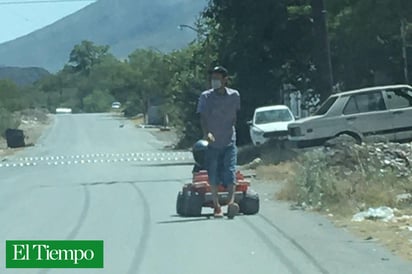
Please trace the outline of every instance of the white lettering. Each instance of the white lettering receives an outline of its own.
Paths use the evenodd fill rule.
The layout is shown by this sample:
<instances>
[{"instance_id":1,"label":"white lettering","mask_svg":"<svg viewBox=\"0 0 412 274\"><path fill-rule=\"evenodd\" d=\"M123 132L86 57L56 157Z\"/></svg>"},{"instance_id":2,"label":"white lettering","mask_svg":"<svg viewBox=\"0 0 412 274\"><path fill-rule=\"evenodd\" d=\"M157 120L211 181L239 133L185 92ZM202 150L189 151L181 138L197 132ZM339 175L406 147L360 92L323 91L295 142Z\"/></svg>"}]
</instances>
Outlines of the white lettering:
<instances>
[{"instance_id":1,"label":"white lettering","mask_svg":"<svg viewBox=\"0 0 412 274\"><path fill-rule=\"evenodd\" d=\"M46 259L51 260L61 260L59 254L58 250L52 250L48 252L47 256L48 258Z\"/></svg>"},{"instance_id":2,"label":"white lettering","mask_svg":"<svg viewBox=\"0 0 412 274\"><path fill-rule=\"evenodd\" d=\"M50 246L45 244L33 244L30 249L33 250L33 254L37 254L35 259L38 261L44 261L42 260L51 261L72 261L76 265L83 260L90 261L94 259L95 255L93 250L89 249L85 250L77 249L50 249ZM14 249L14 256L13 260L29 260L29 254L30 246L27 244L23 245L13 245Z\"/></svg>"},{"instance_id":3,"label":"white lettering","mask_svg":"<svg viewBox=\"0 0 412 274\"><path fill-rule=\"evenodd\" d=\"M36 244L31 248L36 249L37 247L37 260L39 261L43 260L42 257L42 248L46 251L46 255L47 255L47 251L49 247L49 246L44 244L42 245L38 245Z\"/></svg>"},{"instance_id":4,"label":"white lettering","mask_svg":"<svg viewBox=\"0 0 412 274\"><path fill-rule=\"evenodd\" d=\"M89 261L94 259L94 254L93 250L89 249L85 251L84 254L85 259ZM88 253L90 254L88 257Z\"/></svg>"},{"instance_id":5,"label":"white lettering","mask_svg":"<svg viewBox=\"0 0 412 274\"><path fill-rule=\"evenodd\" d=\"M60 250L60 257L59 255L60 260L73 260L74 256L73 258L73 250ZM63 259L62 257L63 254Z\"/></svg>"},{"instance_id":6,"label":"white lettering","mask_svg":"<svg viewBox=\"0 0 412 274\"><path fill-rule=\"evenodd\" d=\"M28 250L28 246L27 244L25 245L13 245L14 247L14 255L13 260L29 260ZM26 256L24 256L23 253L26 249ZM18 255L23 255L21 258L17 258ZM21 249L18 249L19 248Z\"/></svg>"}]
</instances>

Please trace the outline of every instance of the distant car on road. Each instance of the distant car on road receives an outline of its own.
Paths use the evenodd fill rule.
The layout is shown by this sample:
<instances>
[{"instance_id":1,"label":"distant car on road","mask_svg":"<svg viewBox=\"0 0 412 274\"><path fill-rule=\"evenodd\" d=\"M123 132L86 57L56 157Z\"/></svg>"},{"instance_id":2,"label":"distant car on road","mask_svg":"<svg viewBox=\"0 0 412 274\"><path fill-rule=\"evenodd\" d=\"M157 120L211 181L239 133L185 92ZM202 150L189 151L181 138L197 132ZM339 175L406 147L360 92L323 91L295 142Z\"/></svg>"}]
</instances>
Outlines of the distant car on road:
<instances>
[{"instance_id":1,"label":"distant car on road","mask_svg":"<svg viewBox=\"0 0 412 274\"><path fill-rule=\"evenodd\" d=\"M120 109L121 105L121 103L119 102L113 102L112 105L112 109Z\"/></svg>"},{"instance_id":2,"label":"distant car on road","mask_svg":"<svg viewBox=\"0 0 412 274\"><path fill-rule=\"evenodd\" d=\"M72 109L70 108L56 108L56 114L67 114L72 113Z\"/></svg>"},{"instance_id":3,"label":"distant car on road","mask_svg":"<svg viewBox=\"0 0 412 274\"><path fill-rule=\"evenodd\" d=\"M266 142L271 139L286 140L288 135L288 131L287 128L288 124L295 121L294 115L288 107L284 105L275 105L273 106L269 106L257 108L254 113L253 120L249 121L248 123L250 127L250 136L252 141L254 145L260 145Z\"/></svg>"},{"instance_id":4,"label":"distant car on road","mask_svg":"<svg viewBox=\"0 0 412 274\"><path fill-rule=\"evenodd\" d=\"M289 124L288 129L289 140L294 143L299 147L305 147L321 145L328 140L341 135L348 135L354 138L357 143L361 143L365 137L377 135L381 136L390 141L404 141L412 139L412 87L407 85L393 85L368 88L338 93L330 96L322 105L314 115Z\"/></svg>"}]
</instances>

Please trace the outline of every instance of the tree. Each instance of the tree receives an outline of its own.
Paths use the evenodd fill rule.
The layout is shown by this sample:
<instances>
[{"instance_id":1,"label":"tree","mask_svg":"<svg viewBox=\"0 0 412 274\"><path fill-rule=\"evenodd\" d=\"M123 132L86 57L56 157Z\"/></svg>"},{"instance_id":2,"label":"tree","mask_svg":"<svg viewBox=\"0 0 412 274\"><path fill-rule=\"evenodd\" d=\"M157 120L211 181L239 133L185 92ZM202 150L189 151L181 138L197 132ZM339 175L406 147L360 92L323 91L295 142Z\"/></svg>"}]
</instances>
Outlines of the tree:
<instances>
[{"instance_id":1,"label":"tree","mask_svg":"<svg viewBox=\"0 0 412 274\"><path fill-rule=\"evenodd\" d=\"M13 129L18 128L18 127L20 124L20 120L18 115L12 113L6 109L1 107L0 108L0 136L4 137L5 133L6 130L10 128Z\"/></svg>"},{"instance_id":2,"label":"tree","mask_svg":"<svg viewBox=\"0 0 412 274\"><path fill-rule=\"evenodd\" d=\"M102 46L96 45L92 42L86 40L81 42L81 44L75 45L73 49L70 54L69 62L69 66L71 66L75 72L82 72L88 74L93 66L99 63L104 57L108 55L109 46Z\"/></svg>"},{"instance_id":3,"label":"tree","mask_svg":"<svg viewBox=\"0 0 412 274\"><path fill-rule=\"evenodd\" d=\"M314 58L316 66L316 74L315 81L317 89L321 97L321 100L325 100L332 93L334 84L333 80L331 59L330 50L330 45L327 26L327 13L324 4L324 0L312 0L311 3L313 19L314 41L315 46L314 49Z\"/></svg>"},{"instance_id":4,"label":"tree","mask_svg":"<svg viewBox=\"0 0 412 274\"><path fill-rule=\"evenodd\" d=\"M104 112L108 111L114 99L107 90L94 90L91 94L85 97L83 101L85 111L91 113L95 113Z\"/></svg>"},{"instance_id":5,"label":"tree","mask_svg":"<svg viewBox=\"0 0 412 274\"><path fill-rule=\"evenodd\" d=\"M329 21L331 38L332 57L335 74L335 80L343 84L345 89L349 89L378 84L383 84L404 82L404 78L402 69L403 65L402 58L400 28L402 18L412 22L412 2L407 0L395 0L391 1L379 0L364 0L360 1L350 0L326 0L327 7L330 13Z\"/></svg>"},{"instance_id":6,"label":"tree","mask_svg":"<svg viewBox=\"0 0 412 274\"><path fill-rule=\"evenodd\" d=\"M170 67L165 54L149 49L138 49L129 55L129 64L132 70L132 83L135 102L144 113L147 114L149 105L151 101L156 101L160 102L165 101L167 94L167 90L172 74Z\"/></svg>"},{"instance_id":7,"label":"tree","mask_svg":"<svg viewBox=\"0 0 412 274\"><path fill-rule=\"evenodd\" d=\"M239 117L238 134L240 143L245 143L249 141L249 131L246 121L250 119L256 107L268 104L277 104L282 102L280 91L285 81L291 83L299 78L296 72L300 74L309 74L312 63L311 57L313 44L311 34L310 7L308 1L273 1L265 0L259 1L247 0L241 1L231 0L225 1L211 0L203 15L210 31L209 37L216 42L218 55L217 59L219 63L227 67L233 74L233 84L240 90L242 101L242 110Z\"/></svg>"},{"instance_id":8,"label":"tree","mask_svg":"<svg viewBox=\"0 0 412 274\"><path fill-rule=\"evenodd\" d=\"M191 43L187 48L174 52L167 56L171 78L167 89L168 93L166 97L166 101L164 113L167 113L173 124L179 128L180 138L179 147L186 147L190 146L198 139L202 137L202 133L200 125L199 118L196 114L196 110L199 94L208 87L208 76L209 64L213 58L210 49L211 43L204 41Z\"/></svg>"},{"instance_id":9,"label":"tree","mask_svg":"<svg viewBox=\"0 0 412 274\"><path fill-rule=\"evenodd\" d=\"M9 80L0 80L0 107L2 107L6 109L11 112L14 112L28 107L29 106L29 102L27 96L24 96L24 95L17 85L13 82Z\"/></svg>"}]
</instances>

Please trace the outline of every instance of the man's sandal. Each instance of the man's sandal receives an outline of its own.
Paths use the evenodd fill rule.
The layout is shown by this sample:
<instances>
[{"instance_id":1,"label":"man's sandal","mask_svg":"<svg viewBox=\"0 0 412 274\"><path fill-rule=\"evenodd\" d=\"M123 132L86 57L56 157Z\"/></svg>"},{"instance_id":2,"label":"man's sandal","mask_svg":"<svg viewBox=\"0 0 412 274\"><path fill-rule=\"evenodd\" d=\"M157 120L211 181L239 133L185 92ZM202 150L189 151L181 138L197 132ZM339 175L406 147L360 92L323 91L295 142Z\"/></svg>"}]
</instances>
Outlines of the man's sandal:
<instances>
[{"instance_id":1,"label":"man's sandal","mask_svg":"<svg viewBox=\"0 0 412 274\"><path fill-rule=\"evenodd\" d=\"M222 218L223 216L223 212L220 206L216 207L214 209L214 217L217 218Z\"/></svg>"},{"instance_id":2,"label":"man's sandal","mask_svg":"<svg viewBox=\"0 0 412 274\"><path fill-rule=\"evenodd\" d=\"M229 219L233 219L237 214L238 216L239 210L239 205L236 203L232 203L228 205L227 215Z\"/></svg>"}]
</instances>

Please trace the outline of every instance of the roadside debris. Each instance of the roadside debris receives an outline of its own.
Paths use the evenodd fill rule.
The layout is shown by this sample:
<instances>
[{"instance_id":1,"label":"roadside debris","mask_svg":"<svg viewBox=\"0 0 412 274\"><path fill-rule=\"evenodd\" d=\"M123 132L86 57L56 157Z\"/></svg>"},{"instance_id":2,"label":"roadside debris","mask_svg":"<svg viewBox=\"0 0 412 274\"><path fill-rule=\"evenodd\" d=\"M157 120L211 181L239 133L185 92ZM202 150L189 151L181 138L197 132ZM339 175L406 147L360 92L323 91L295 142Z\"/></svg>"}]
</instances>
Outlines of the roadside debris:
<instances>
[{"instance_id":1,"label":"roadside debris","mask_svg":"<svg viewBox=\"0 0 412 274\"><path fill-rule=\"evenodd\" d=\"M372 145L368 145L370 155L375 156L379 160L381 165L383 169L389 169L395 171L399 177L407 177L412 175L412 165L411 167L412 159L412 143L401 144L395 143L379 143Z\"/></svg>"},{"instance_id":2,"label":"roadside debris","mask_svg":"<svg viewBox=\"0 0 412 274\"><path fill-rule=\"evenodd\" d=\"M352 219L352 221L359 222L366 220L364 219L375 220L381 220L385 222L387 222L393 219L394 217L394 211L392 208L386 207L380 207L378 208L370 208L366 211L360 212L354 215Z\"/></svg>"},{"instance_id":3,"label":"roadside debris","mask_svg":"<svg viewBox=\"0 0 412 274\"><path fill-rule=\"evenodd\" d=\"M261 158L257 158L255 159L251 162L243 166L242 168L247 169L255 169L262 164L262 160Z\"/></svg>"},{"instance_id":4,"label":"roadside debris","mask_svg":"<svg viewBox=\"0 0 412 274\"><path fill-rule=\"evenodd\" d=\"M412 176L412 143L398 144L400 143L386 143L382 142L378 143L364 143L360 145L354 144L349 137L342 136L340 139L337 138L330 141L322 148L316 149L320 152L326 153L328 160L328 166L337 166L341 167L342 171L345 175L349 175L354 171L360 169L367 171L375 171L381 174L386 173L390 171L395 173L398 177L408 177Z\"/></svg>"},{"instance_id":5,"label":"roadside debris","mask_svg":"<svg viewBox=\"0 0 412 274\"><path fill-rule=\"evenodd\" d=\"M412 221L412 216L408 215L403 215L399 217L396 217L391 221L396 222L405 222Z\"/></svg>"},{"instance_id":6,"label":"roadside debris","mask_svg":"<svg viewBox=\"0 0 412 274\"><path fill-rule=\"evenodd\" d=\"M396 196L396 201L397 203L412 202L412 194L408 193L403 193L405 194L400 194Z\"/></svg>"},{"instance_id":7,"label":"roadside debris","mask_svg":"<svg viewBox=\"0 0 412 274\"><path fill-rule=\"evenodd\" d=\"M412 143L399 144L382 141L377 143L367 142L358 145L349 136L342 136L321 147L299 152L299 156L292 163L294 173L290 174L276 197L283 200L295 202L291 205L291 210L318 210L323 213L335 215L331 220L339 226L355 232L368 242L380 242L387 246L395 253L412 260L411 244L412 237Z\"/></svg>"}]
</instances>

